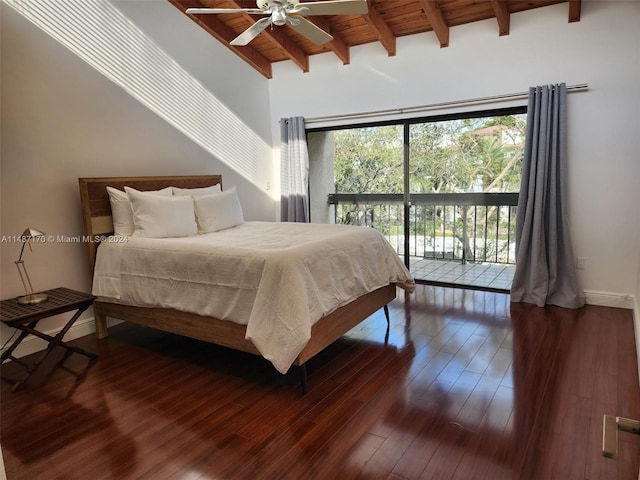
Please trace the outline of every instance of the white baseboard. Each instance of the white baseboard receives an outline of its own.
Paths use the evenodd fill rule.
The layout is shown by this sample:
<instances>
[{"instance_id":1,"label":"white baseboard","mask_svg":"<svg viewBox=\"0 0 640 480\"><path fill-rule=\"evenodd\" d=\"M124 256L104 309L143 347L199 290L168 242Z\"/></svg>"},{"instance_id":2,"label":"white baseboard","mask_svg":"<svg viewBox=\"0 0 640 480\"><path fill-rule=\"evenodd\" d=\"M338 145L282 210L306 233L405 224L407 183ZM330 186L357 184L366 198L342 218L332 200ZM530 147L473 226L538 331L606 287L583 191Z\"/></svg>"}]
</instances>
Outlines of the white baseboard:
<instances>
[{"instance_id":1,"label":"white baseboard","mask_svg":"<svg viewBox=\"0 0 640 480\"><path fill-rule=\"evenodd\" d=\"M635 295L606 292L592 291L585 291L586 303L592 305L612 307L616 308L633 309L636 302Z\"/></svg>"},{"instance_id":2,"label":"white baseboard","mask_svg":"<svg viewBox=\"0 0 640 480\"><path fill-rule=\"evenodd\" d=\"M13 352L12 356L19 358L41 351L47 348L47 342L32 335L28 335ZM65 342L95 333L95 325L93 316L88 318L79 320L74 323L64 337ZM122 321L108 318L107 325L110 326L120 323ZM55 336L61 329L61 328L50 331L42 332L50 336ZM15 330L16 336L21 332Z\"/></svg>"}]
</instances>

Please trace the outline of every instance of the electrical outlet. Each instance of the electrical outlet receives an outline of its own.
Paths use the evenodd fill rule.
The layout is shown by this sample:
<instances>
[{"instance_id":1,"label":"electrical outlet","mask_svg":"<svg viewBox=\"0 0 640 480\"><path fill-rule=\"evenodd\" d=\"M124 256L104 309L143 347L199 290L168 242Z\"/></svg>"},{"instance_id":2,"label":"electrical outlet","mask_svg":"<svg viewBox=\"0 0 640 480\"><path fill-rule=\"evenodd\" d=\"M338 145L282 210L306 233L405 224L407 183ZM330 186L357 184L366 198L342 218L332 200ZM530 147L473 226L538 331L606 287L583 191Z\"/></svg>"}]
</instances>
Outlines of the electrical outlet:
<instances>
[{"instance_id":1,"label":"electrical outlet","mask_svg":"<svg viewBox=\"0 0 640 480\"><path fill-rule=\"evenodd\" d=\"M584 270L586 267L586 258L584 257L577 257L576 260L576 269L580 270Z\"/></svg>"}]
</instances>

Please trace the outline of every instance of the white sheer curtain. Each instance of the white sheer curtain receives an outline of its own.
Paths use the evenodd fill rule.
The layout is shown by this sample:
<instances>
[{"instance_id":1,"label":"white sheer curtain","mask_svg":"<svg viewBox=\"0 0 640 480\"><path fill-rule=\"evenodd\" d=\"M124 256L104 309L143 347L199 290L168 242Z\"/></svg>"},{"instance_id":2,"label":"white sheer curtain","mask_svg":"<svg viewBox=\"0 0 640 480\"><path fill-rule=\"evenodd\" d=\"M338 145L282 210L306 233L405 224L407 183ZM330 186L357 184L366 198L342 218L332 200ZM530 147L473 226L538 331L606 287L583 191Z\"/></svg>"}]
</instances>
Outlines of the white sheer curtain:
<instances>
[{"instance_id":1,"label":"white sheer curtain","mask_svg":"<svg viewBox=\"0 0 640 480\"><path fill-rule=\"evenodd\" d=\"M309 222L308 176L309 168L309 160L304 121L304 117L281 118L281 221Z\"/></svg>"},{"instance_id":2,"label":"white sheer curtain","mask_svg":"<svg viewBox=\"0 0 640 480\"><path fill-rule=\"evenodd\" d=\"M511 292L511 301L531 303L541 307L548 304L569 308L579 308L585 304L585 295L578 282L569 231L566 199L567 129L566 84L532 87L529 92L525 146L520 193L517 212L516 241L516 267Z\"/></svg>"}]
</instances>

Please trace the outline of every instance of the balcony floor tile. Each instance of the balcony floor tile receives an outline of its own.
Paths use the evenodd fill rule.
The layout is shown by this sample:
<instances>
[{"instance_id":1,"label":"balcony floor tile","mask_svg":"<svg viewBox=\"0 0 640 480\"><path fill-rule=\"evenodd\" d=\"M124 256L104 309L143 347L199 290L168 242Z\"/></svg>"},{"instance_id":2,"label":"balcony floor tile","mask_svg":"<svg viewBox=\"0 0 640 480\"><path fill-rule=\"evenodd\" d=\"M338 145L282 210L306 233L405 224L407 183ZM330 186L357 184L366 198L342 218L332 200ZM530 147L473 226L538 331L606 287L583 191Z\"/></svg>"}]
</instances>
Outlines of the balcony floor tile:
<instances>
[{"instance_id":1,"label":"balcony floor tile","mask_svg":"<svg viewBox=\"0 0 640 480\"><path fill-rule=\"evenodd\" d=\"M410 262L412 274L417 281L445 283L453 285L468 286L509 291L515 270L515 265L493 264L479 264L467 263L463 265L459 262L443 260L435 260L412 257Z\"/></svg>"}]
</instances>

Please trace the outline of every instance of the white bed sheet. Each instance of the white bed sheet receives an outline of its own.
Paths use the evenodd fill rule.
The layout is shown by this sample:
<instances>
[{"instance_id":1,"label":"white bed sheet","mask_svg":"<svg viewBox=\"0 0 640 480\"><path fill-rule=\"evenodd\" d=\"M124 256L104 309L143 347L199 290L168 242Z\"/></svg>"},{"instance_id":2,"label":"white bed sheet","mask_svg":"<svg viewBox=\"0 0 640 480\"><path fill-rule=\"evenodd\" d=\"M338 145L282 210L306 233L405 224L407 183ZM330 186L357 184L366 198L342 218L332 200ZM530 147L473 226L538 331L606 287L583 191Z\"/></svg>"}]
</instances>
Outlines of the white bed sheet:
<instances>
[{"instance_id":1,"label":"white bed sheet","mask_svg":"<svg viewBox=\"0 0 640 480\"><path fill-rule=\"evenodd\" d=\"M413 278L385 238L372 228L337 225L261 222L246 222L238 226L214 233L182 238L151 239L132 236L101 244L98 248L92 293L99 297L108 297L132 305L170 308L231 321L247 325L247 336L266 359L271 361L278 371L285 374L310 337L311 326L322 317L362 295L393 282L411 292L414 287Z\"/></svg>"}]
</instances>

